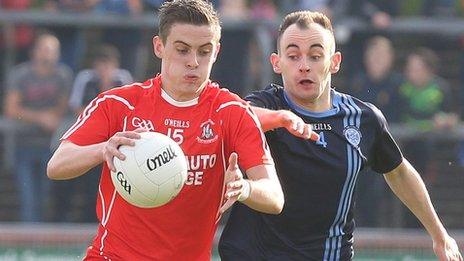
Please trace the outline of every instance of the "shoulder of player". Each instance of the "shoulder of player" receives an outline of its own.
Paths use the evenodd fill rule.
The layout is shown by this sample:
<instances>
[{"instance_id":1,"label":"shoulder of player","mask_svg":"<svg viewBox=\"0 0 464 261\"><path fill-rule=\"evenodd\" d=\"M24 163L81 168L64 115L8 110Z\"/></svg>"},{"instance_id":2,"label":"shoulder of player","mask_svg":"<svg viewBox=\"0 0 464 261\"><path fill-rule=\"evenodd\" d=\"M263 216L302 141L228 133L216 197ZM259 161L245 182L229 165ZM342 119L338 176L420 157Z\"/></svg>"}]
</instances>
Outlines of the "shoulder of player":
<instances>
[{"instance_id":1,"label":"shoulder of player","mask_svg":"<svg viewBox=\"0 0 464 261\"><path fill-rule=\"evenodd\" d=\"M372 103L361 100L358 98L345 93L334 91L335 95L337 95L341 97L343 97L343 99L340 103L345 103L349 105L351 105L355 107L355 109L360 111L364 120L373 119L377 120L384 119L383 113L373 104Z\"/></svg>"},{"instance_id":2,"label":"shoulder of player","mask_svg":"<svg viewBox=\"0 0 464 261\"><path fill-rule=\"evenodd\" d=\"M229 109L246 108L248 105L246 101L245 101L238 95L225 88L220 88L216 83L212 83L209 87L208 94L210 100L211 98L213 107L219 112L225 109Z\"/></svg>"},{"instance_id":3,"label":"shoulder of player","mask_svg":"<svg viewBox=\"0 0 464 261\"><path fill-rule=\"evenodd\" d=\"M152 78L142 83L136 82L126 85L119 87L113 88L101 93L98 97L111 101L121 102L125 104L131 108L138 102L141 97L150 92L154 84Z\"/></svg>"},{"instance_id":4,"label":"shoulder of player","mask_svg":"<svg viewBox=\"0 0 464 261\"><path fill-rule=\"evenodd\" d=\"M245 97L245 99L247 99L253 97L253 96L258 97L263 97L274 98L278 96L279 94L283 92L283 87L279 85L275 84L268 84L264 89L252 91L250 94Z\"/></svg>"}]
</instances>

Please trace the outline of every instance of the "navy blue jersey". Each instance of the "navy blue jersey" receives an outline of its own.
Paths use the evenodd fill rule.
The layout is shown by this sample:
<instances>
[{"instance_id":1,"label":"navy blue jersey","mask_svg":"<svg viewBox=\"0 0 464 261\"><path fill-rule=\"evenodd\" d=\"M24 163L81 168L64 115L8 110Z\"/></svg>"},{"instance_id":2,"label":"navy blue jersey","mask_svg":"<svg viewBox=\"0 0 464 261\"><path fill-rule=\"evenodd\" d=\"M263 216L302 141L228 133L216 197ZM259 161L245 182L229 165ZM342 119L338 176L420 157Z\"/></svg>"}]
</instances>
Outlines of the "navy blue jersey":
<instances>
[{"instance_id":1,"label":"navy blue jersey","mask_svg":"<svg viewBox=\"0 0 464 261\"><path fill-rule=\"evenodd\" d=\"M313 130L321 136L318 142L308 141L295 137L282 127L265 133L285 195L285 203L283 211L280 215L269 215L257 212L239 203L234 204L228 223L222 235L219 247L222 260L350 260L353 255L353 240L352 235L354 227L353 212L353 194L358 174L367 166L379 173L387 173L396 168L402 161L402 154L389 132L385 118L379 110L371 104L363 102L349 95L331 90L332 108L326 112L316 113L305 110L292 102L280 86L272 85L263 90L255 92L246 98L252 105L275 110L285 109L290 110L302 118L305 122L313 124Z\"/></svg>"}]
</instances>

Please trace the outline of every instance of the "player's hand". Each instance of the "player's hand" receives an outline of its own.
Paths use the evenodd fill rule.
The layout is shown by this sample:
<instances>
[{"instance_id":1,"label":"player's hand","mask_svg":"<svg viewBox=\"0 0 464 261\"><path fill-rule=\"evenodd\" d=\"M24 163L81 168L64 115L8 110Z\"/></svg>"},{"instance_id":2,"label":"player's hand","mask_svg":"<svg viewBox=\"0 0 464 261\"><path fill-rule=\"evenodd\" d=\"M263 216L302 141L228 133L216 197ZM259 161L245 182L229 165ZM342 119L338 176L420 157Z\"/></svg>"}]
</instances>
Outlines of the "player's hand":
<instances>
[{"instance_id":1,"label":"player's hand","mask_svg":"<svg viewBox=\"0 0 464 261\"><path fill-rule=\"evenodd\" d=\"M454 239L448 235L447 235L444 241L442 242L438 242L434 241L433 244L433 248L435 253L439 260L440 261L463 261L463 258L459 251L458 245Z\"/></svg>"},{"instance_id":2,"label":"player's hand","mask_svg":"<svg viewBox=\"0 0 464 261\"><path fill-rule=\"evenodd\" d=\"M305 139L310 139L314 141L320 140L319 139L319 135L316 133L312 131L312 127L311 124L308 124L304 122L301 118L292 112L287 110L280 110L279 113L279 117L281 122L281 126L284 126L289 132L295 136Z\"/></svg>"},{"instance_id":3,"label":"player's hand","mask_svg":"<svg viewBox=\"0 0 464 261\"><path fill-rule=\"evenodd\" d=\"M125 155L118 150L121 145L134 146L135 144L135 139L140 139L140 134L138 133L149 131L144 128L137 128L136 130L132 131L117 132L107 141L103 149L103 157L111 171L116 171L116 169L113 162L113 158L116 157L121 160L125 160Z\"/></svg>"},{"instance_id":4,"label":"player's hand","mask_svg":"<svg viewBox=\"0 0 464 261\"><path fill-rule=\"evenodd\" d=\"M238 166L238 157L236 153L232 153L229 158L229 164L227 169L225 173L225 184L226 188L225 192L224 197L226 201L219 210L221 214L231 207L243 194L243 190L246 185L244 185L245 182L249 182L243 179L243 175Z\"/></svg>"}]
</instances>

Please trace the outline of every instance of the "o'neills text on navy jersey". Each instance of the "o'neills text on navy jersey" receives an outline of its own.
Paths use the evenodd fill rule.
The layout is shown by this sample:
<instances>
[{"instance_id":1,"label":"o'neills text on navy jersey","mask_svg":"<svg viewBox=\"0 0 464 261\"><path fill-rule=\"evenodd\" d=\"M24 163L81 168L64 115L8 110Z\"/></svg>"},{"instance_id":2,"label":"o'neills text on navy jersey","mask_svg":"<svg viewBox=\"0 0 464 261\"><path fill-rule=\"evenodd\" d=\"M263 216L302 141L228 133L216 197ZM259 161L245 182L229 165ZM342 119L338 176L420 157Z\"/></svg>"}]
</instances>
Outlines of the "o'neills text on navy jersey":
<instances>
[{"instance_id":1,"label":"o'neills text on navy jersey","mask_svg":"<svg viewBox=\"0 0 464 261\"><path fill-rule=\"evenodd\" d=\"M326 130L328 131L332 130L332 127L330 123L313 123L312 126L312 130L317 131L322 131Z\"/></svg>"}]
</instances>

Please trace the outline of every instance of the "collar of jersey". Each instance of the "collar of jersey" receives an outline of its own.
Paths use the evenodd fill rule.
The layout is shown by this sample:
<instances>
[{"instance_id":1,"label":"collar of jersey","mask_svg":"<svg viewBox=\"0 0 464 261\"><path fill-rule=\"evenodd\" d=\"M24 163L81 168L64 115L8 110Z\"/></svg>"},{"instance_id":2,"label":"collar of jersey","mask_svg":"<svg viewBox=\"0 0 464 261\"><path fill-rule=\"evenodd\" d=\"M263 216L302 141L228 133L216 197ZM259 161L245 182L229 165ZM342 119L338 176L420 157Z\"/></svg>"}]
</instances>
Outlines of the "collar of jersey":
<instances>
[{"instance_id":1,"label":"collar of jersey","mask_svg":"<svg viewBox=\"0 0 464 261\"><path fill-rule=\"evenodd\" d=\"M198 104L199 97L197 97L191 100L185 101L177 101L170 96L161 88L161 96L165 101L174 106L179 107L187 107L192 106Z\"/></svg>"},{"instance_id":2,"label":"collar of jersey","mask_svg":"<svg viewBox=\"0 0 464 261\"><path fill-rule=\"evenodd\" d=\"M336 94L332 88L331 92L332 104L332 108L326 111L320 112L316 112L310 111L300 106L293 102L287 94L285 90L283 91L283 95L285 100L290 108L294 110L300 114L311 117L318 118L326 117L334 115L338 113L339 111L340 96Z\"/></svg>"}]
</instances>

